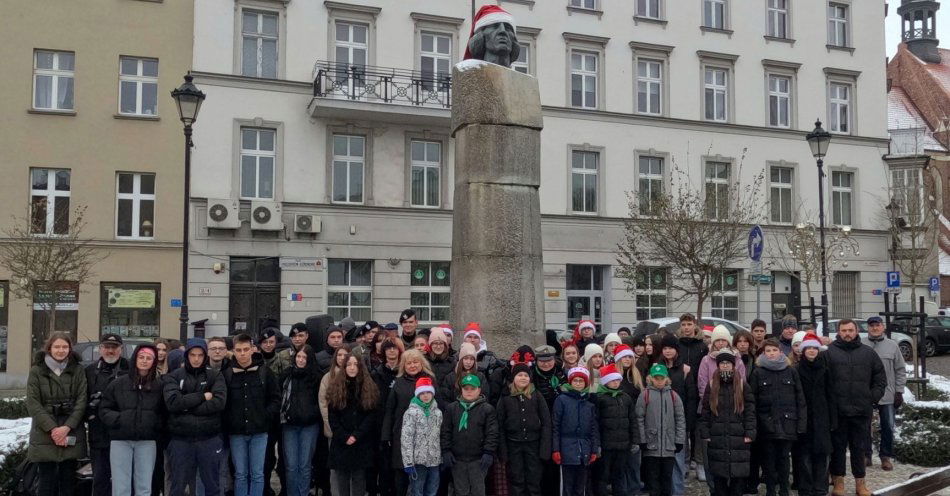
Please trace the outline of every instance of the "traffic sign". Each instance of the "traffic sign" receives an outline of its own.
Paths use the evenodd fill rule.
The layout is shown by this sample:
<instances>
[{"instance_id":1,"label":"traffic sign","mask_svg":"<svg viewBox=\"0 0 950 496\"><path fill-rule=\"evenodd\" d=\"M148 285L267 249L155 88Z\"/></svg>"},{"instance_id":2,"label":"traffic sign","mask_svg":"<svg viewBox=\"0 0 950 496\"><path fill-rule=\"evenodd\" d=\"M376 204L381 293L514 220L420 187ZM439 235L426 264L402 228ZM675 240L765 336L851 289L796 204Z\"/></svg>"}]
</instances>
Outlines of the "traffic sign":
<instances>
[{"instance_id":1,"label":"traffic sign","mask_svg":"<svg viewBox=\"0 0 950 496\"><path fill-rule=\"evenodd\" d=\"M182 300L180 299L174 298L170 300L170 306L173 308L178 308L182 307Z\"/></svg>"},{"instance_id":2,"label":"traffic sign","mask_svg":"<svg viewBox=\"0 0 950 496\"><path fill-rule=\"evenodd\" d=\"M900 273L896 271L887 272L886 287L886 292L891 293L901 293L901 288Z\"/></svg>"},{"instance_id":3,"label":"traffic sign","mask_svg":"<svg viewBox=\"0 0 950 496\"><path fill-rule=\"evenodd\" d=\"M872 290L872 295L875 296L880 296L883 294L883 290L879 288L876 288Z\"/></svg>"},{"instance_id":4,"label":"traffic sign","mask_svg":"<svg viewBox=\"0 0 950 496\"><path fill-rule=\"evenodd\" d=\"M929 287L930 291L935 293L940 292L940 281L938 277L931 277L929 280Z\"/></svg>"},{"instance_id":5,"label":"traffic sign","mask_svg":"<svg viewBox=\"0 0 950 496\"><path fill-rule=\"evenodd\" d=\"M762 229L759 225L755 225L750 229L748 240L748 250L749 258L755 261L760 261L764 245L764 234Z\"/></svg>"}]
</instances>

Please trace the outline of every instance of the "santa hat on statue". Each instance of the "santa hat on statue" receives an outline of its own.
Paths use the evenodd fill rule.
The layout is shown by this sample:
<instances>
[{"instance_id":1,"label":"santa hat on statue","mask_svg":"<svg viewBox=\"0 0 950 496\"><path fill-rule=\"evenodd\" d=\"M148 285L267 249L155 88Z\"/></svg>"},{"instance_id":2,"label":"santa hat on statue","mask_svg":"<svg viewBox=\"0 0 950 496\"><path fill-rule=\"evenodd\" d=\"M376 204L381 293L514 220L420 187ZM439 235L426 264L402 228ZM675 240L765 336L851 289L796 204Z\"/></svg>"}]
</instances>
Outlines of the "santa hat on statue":
<instances>
[{"instance_id":1,"label":"santa hat on statue","mask_svg":"<svg viewBox=\"0 0 950 496\"><path fill-rule=\"evenodd\" d=\"M601 385L605 385L612 381L617 380L622 380L622 376L617 370L615 364L611 364L602 367L599 372L600 372L600 381Z\"/></svg>"},{"instance_id":2,"label":"santa hat on statue","mask_svg":"<svg viewBox=\"0 0 950 496\"><path fill-rule=\"evenodd\" d=\"M506 23L515 28L514 17L498 5L484 5L476 13L473 21L469 40L473 37L476 31L489 25ZM471 59L472 57L466 43L466 48L463 60Z\"/></svg>"}]
</instances>

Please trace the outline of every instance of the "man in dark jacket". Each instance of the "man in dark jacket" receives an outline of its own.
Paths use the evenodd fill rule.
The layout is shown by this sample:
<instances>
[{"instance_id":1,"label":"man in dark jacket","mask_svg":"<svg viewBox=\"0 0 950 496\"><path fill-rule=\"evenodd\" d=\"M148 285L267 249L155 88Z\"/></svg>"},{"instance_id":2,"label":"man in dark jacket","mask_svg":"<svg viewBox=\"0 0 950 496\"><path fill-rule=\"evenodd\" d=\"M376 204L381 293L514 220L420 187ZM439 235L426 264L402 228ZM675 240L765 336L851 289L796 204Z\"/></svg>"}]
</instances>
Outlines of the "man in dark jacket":
<instances>
[{"instance_id":1,"label":"man in dark jacket","mask_svg":"<svg viewBox=\"0 0 950 496\"><path fill-rule=\"evenodd\" d=\"M89 453L93 471L93 494L111 494L110 443L108 432L98 416L98 408L105 390L118 376L128 374L129 364L126 358L122 357L123 338L114 333L105 333L100 338L99 351L100 357L98 361L86 367L85 372L87 383L88 405L86 409L88 427Z\"/></svg>"},{"instance_id":2,"label":"man in dark jacket","mask_svg":"<svg viewBox=\"0 0 950 496\"><path fill-rule=\"evenodd\" d=\"M168 447L168 454L171 479L170 494L176 496L184 494L186 484L194 488L196 469L199 474L207 495L219 494L219 470L221 453L223 449L222 434L222 414L225 408L227 396L227 385L219 372L209 369L208 364L207 345L203 338L192 338L187 341L185 366L163 376L165 404L169 413L168 430L171 437Z\"/></svg>"},{"instance_id":3,"label":"man in dark jacket","mask_svg":"<svg viewBox=\"0 0 950 496\"><path fill-rule=\"evenodd\" d=\"M399 324L402 329L400 336L404 343L406 349L411 349L415 338L418 324L417 316L415 311L411 309L406 309L399 315Z\"/></svg>"},{"instance_id":4,"label":"man in dark jacket","mask_svg":"<svg viewBox=\"0 0 950 496\"><path fill-rule=\"evenodd\" d=\"M292 368L289 355L281 352L279 340L280 336L278 327L268 327L261 332L259 346L263 360L278 381L284 371ZM274 422L269 432L267 446L265 452L264 477L266 482L270 480L272 472L276 469L282 488L287 488L281 438L281 427L279 422ZM264 496L275 496L275 491L265 482ZM286 495L286 490L281 492ZM290 346L288 341L286 348Z\"/></svg>"},{"instance_id":5,"label":"man in dark jacket","mask_svg":"<svg viewBox=\"0 0 950 496\"><path fill-rule=\"evenodd\" d=\"M235 473L234 480L235 494L262 494L265 485L264 476L264 464L267 433L271 425L277 421L280 408L280 391L275 378L261 356L252 352L252 338L246 334L239 334L233 338L233 359L230 366L222 371L228 390L224 417L229 440L231 457Z\"/></svg>"},{"instance_id":6,"label":"man in dark jacket","mask_svg":"<svg viewBox=\"0 0 950 496\"><path fill-rule=\"evenodd\" d=\"M861 343L856 324L852 319L844 319L838 322L838 334L825 353L828 363L838 415L837 428L832 434L833 451L829 470L834 480L834 496L843 496L846 453L850 447L852 475L855 479L856 492L858 496L870 496L865 481L865 450L866 434L873 408L883 396L886 388L886 375L882 361L873 349Z\"/></svg>"},{"instance_id":7,"label":"man in dark jacket","mask_svg":"<svg viewBox=\"0 0 950 496\"><path fill-rule=\"evenodd\" d=\"M344 342L344 334L341 328L333 326L327 330L325 348L317 353L315 358L317 365L318 372L322 375L327 373L331 366L333 358L336 354L336 350L343 346Z\"/></svg>"}]
</instances>

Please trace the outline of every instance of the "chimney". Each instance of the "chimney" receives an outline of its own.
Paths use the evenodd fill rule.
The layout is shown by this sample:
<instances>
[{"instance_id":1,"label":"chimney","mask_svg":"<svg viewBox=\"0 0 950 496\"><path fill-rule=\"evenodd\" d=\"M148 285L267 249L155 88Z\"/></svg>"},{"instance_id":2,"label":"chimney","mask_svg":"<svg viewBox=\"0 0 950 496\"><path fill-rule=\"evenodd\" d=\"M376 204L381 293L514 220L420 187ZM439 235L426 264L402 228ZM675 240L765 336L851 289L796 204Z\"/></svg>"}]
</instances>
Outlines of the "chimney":
<instances>
[{"instance_id":1,"label":"chimney","mask_svg":"<svg viewBox=\"0 0 950 496\"><path fill-rule=\"evenodd\" d=\"M927 63L941 63L940 53L938 49L939 41L936 30L936 12L941 7L938 0L901 0L901 4L896 11L901 18L902 28L902 40L913 54Z\"/></svg>"}]
</instances>

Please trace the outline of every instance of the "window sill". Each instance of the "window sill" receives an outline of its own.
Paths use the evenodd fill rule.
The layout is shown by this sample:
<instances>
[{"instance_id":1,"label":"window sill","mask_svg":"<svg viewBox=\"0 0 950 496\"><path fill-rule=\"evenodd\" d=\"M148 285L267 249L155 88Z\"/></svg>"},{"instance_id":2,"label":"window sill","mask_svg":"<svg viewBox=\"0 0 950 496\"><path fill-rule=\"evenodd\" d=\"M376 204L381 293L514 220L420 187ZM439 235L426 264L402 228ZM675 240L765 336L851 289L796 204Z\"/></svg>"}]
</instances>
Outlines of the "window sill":
<instances>
[{"instance_id":1,"label":"window sill","mask_svg":"<svg viewBox=\"0 0 950 496\"><path fill-rule=\"evenodd\" d=\"M833 50L840 51L848 51L852 56L855 50L855 47L840 46L836 45L826 44L826 48L829 53Z\"/></svg>"},{"instance_id":2,"label":"window sill","mask_svg":"<svg viewBox=\"0 0 950 496\"><path fill-rule=\"evenodd\" d=\"M67 110L45 109L39 109L31 108L26 111L31 114L48 115L73 116L77 115L77 112L74 110Z\"/></svg>"},{"instance_id":3,"label":"window sill","mask_svg":"<svg viewBox=\"0 0 950 496\"><path fill-rule=\"evenodd\" d=\"M501 0L501 1L518 4L527 5L530 11L534 8L535 0Z\"/></svg>"},{"instance_id":4,"label":"window sill","mask_svg":"<svg viewBox=\"0 0 950 496\"><path fill-rule=\"evenodd\" d=\"M635 25L639 25L640 22L651 24L655 24L660 25L664 27L667 25L668 21L664 19L648 17L644 16L636 15L633 18Z\"/></svg>"},{"instance_id":5,"label":"window sill","mask_svg":"<svg viewBox=\"0 0 950 496\"><path fill-rule=\"evenodd\" d=\"M150 242L155 241L155 237L136 237L120 236L116 236L115 239L116 241L131 242ZM146 1L157 1L155 0L143 0Z\"/></svg>"},{"instance_id":6,"label":"window sill","mask_svg":"<svg viewBox=\"0 0 950 496\"><path fill-rule=\"evenodd\" d=\"M567 10L570 15L574 13L578 13L592 15L597 15L598 19L602 18L604 13L602 10L582 8L581 7L567 6Z\"/></svg>"},{"instance_id":7,"label":"window sill","mask_svg":"<svg viewBox=\"0 0 950 496\"><path fill-rule=\"evenodd\" d=\"M113 116L116 119L130 120L153 121L160 121L160 116L129 114L122 114L118 113Z\"/></svg>"},{"instance_id":8,"label":"window sill","mask_svg":"<svg viewBox=\"0 0 950 496\"><path fill-rule=\"evenodd\" d=\"M767 35L763 38L768 42L776 42L787 43L793 46L796 41L795 39L770 36Z\"/></svg>"},{"instance_id":9,"label":"window sill","mask_svg":"<svg viewBox=\"0 0 950 496\"><path fill-rule=\"evenodd\" d=\"M597 107L593 107L577 106L569 104L568 103L568 108L576 109L577 110L594 111L598 111L601 110Z\"/></svg>"},{"instance_id":10,"label":"window sill","mask_svg":"<svg viewBox=\"0 0 950 496\"><path fill-rule=\"evenodd\" d=\"M705 26L700 26L700 30L705 34L707 32L713 33L724 34L731 38L734 32L733 30L729 29L723 29Z\"/></svg>"}]
</instances>

